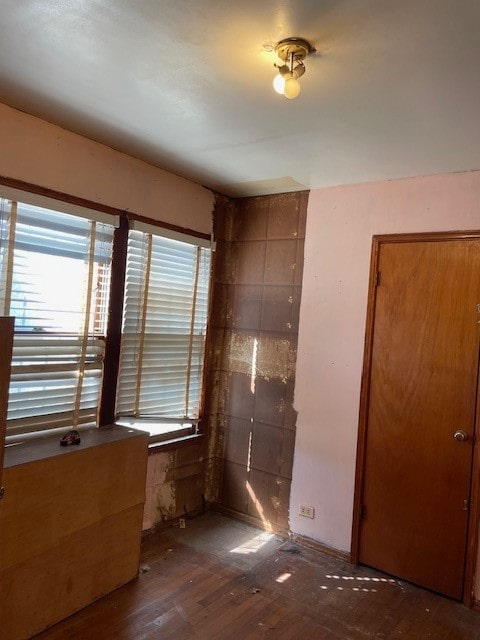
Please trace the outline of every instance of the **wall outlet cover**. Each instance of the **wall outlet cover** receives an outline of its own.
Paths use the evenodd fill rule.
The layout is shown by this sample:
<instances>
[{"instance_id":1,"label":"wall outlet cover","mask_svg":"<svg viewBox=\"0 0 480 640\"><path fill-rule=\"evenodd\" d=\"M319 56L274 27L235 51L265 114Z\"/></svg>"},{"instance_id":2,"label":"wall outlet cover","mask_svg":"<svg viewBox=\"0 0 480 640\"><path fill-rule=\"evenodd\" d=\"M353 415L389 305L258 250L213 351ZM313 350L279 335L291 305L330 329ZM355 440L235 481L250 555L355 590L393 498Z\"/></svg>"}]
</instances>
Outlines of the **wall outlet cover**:
<instances>
[{"instance_id":1,"label":"wall outlet cover","mask_svg":"<svg viewBox=\"0 0 480 640\"><path fill-rule=\"evenodd\" d=\"M314 519L315 515L315 510L313 506L301 505L300 504L299 511L299 515L305 517L309 518Z\"/></svg>"}]
</instances>

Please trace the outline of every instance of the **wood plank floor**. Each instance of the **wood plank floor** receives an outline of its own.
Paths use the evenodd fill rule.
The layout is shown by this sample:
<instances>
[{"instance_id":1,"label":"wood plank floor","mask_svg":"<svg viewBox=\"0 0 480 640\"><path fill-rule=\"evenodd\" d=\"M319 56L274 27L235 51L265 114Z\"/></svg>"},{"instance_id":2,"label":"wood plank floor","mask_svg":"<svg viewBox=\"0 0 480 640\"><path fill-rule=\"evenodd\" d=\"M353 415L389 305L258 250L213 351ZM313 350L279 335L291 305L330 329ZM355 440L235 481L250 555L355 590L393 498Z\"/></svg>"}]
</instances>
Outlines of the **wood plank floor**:
<instances>
[{"instance_id":1,"label":"wood plank floor","mask_svg":"<svg viewBox=\"0 0 480 640\"><path fill-rule=\"evenodd\" d=\"M449 640L480 640L480 614L452 601L364 567L356 567L265 533L219 514L211 512L188 522L185 529L172 529L154 534L144 540L142 556L145 572L136 580L37 636L36 640L247 640L273 639L278 640L364 640L368 639Z\"/></svg>"}]
</instances>

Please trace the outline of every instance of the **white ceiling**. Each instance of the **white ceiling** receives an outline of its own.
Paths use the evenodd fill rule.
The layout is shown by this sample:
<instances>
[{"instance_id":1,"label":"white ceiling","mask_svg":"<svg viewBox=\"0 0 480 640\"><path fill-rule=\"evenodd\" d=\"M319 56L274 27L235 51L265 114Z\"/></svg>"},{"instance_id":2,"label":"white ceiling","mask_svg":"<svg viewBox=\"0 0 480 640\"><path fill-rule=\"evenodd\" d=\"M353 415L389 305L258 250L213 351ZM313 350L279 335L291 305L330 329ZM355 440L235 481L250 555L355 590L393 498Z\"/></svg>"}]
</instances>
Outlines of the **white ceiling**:
<instances>
[{"instance_id":1,"label":"white ceiling","mask_svg":"<svg viewBox=\"0 0 480 640\"><path fill-rule=\"evenodd\" d=\"M0 0L0 97L1 101L230 195L250 195L445 172L480 169L480 0L239 0ZM281 38L300 35L313 43L318 52L307 59L300 97L289 101L272 90L274 54L265 50Z\"/></svg>"}]
</instances>

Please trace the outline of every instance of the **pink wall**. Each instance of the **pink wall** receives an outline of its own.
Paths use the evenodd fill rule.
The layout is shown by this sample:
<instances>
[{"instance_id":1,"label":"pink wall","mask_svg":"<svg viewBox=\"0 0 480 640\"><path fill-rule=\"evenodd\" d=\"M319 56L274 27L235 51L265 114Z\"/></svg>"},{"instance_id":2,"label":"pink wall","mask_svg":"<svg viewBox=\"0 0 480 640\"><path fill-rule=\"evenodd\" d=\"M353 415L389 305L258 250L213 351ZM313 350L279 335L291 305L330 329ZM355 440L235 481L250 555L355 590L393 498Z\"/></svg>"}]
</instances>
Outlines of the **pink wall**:
<instances>
[{"instance_id":1,"label":"pink wall","mask_svg":"<svg viewBox=\"0 0 480 640\"><path fill-rule=\"evenodd\" d=\"M0 104L0 175L21 180L124 210L128 210L150 218L209 233L212 228L213 193L192 182L32 116Z\"/></svg>"},{"instance_id":2,"label":"pink wall","mask_svg":"<svg viewBox=\"0 0 480 640\"><path fill-rule=\"evenodd\" d=\"M297 429L290 508L290 530L341 550L350 551L359 400L363 352L371 241L372 235L411 232L480 229L480 171L314 190L310 194L308 210L296 380L295 407L298 412ZM315 519L311 520L297 516L299 504L315 506Z\"/></svg>"}]
</instances>

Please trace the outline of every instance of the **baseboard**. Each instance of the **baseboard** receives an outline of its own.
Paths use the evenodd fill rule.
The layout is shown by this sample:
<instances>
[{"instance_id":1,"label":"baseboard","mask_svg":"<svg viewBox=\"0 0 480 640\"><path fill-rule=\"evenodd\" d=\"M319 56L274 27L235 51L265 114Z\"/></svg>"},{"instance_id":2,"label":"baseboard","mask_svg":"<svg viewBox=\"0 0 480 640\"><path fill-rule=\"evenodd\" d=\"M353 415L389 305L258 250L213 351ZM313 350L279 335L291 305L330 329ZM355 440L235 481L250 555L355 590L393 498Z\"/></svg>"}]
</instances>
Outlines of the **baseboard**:
<instances>
[{"instance_id":1,"label":"baseboard","mask_svg":"<svg viewBox=\"0 0 480 640\"><path fill-rule=\"evenodd\" d=\"M315 540L299 534L290 533L289 539L301 545L314 550L338 559L342 560L351 564L351 554L326 545Z\"/></svg>"},{"instance_id":2,"label":"baseboard","mask_svg":"<svg viewBox=\"0 0 480 640\"><path fill-rule=\"evenodd\" d=\"M287 528L274 525L267 528L261 520L254 517L231 509L217 503L209 505L210 508L224 514L261 529L269 531L287 540L287 539L303 546L314 550L329 556L351 563L351 554L334 548L302 535L290 532Z\"/></svg>"},{"instance_id":3,"label":"baseboard","mask_svg":"<svg viewBox=\"0 0 480 640\"><path fill-rule=\"evenodd\" d=\"M211 503L208 508L233 518L260 529L267 531L285 539L289 539L289 532L287 528L273 524L270 524L267 528L261 519L234 510L217 503Z\"/></svg>"}]
</instances>

